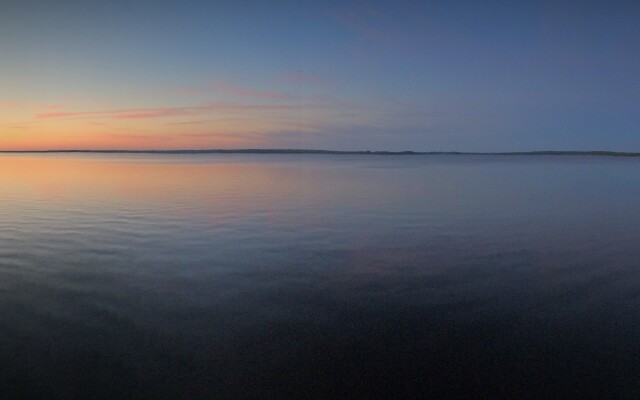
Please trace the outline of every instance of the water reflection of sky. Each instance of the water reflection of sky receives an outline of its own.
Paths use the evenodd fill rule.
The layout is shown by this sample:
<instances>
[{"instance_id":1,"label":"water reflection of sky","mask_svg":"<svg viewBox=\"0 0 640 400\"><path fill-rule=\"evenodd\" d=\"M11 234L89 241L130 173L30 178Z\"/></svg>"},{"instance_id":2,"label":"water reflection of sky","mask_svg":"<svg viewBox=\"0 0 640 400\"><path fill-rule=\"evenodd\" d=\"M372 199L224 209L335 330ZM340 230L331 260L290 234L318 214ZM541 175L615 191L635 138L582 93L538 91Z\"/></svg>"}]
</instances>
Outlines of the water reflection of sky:
<instances>
[{"instance_id":1,"label":"water reflection of sky","mask_svg":"<svg viewBox=\"0 0 640 400\"><path fill-rule=\"evenodd\" d=\"M637 261L640 255L638 164L637 159L517 157L198 156L0 156L0 344L0 372L11 378L7 391L26 386L35 395L58 393L83 397L99 390L117 396L166 394L237 398L239 387L252 396L297 397L311 388L322 397L403 393L491 393L501 387L509 394L524 395L534 389L568 395L637 389L637 381L627 378L637 372L636 316L639 310Z\"/></svg>"}]
</instances>

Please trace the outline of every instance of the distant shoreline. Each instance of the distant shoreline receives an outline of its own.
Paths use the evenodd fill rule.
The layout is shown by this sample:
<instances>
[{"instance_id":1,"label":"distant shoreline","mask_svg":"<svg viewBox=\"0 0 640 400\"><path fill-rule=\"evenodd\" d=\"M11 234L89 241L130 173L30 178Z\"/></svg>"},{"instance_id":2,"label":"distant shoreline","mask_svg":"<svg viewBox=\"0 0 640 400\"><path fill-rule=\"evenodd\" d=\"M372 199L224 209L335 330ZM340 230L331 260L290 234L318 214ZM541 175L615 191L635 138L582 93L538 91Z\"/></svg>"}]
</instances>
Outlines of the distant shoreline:
<instances>
[{"instance_id":1,"label":"distant shoreline","mask_svg":"<svg viewBox=\"0 0 640 400\"><path fill-rule=\"evenodd\" d=\"M413 151L348 151L293 149L208 149L206 150L0 150L0 154L16 154L35 153L39 154L48 153L85 153L108 154L320 154L343 155L381 155L400 156L423 155L465 155L488 156L596 156L619 157L640 157L640 152L591 151L539 151L517 152L468 152L446 151L419 152Z\"/></svg>"}]
</instances>

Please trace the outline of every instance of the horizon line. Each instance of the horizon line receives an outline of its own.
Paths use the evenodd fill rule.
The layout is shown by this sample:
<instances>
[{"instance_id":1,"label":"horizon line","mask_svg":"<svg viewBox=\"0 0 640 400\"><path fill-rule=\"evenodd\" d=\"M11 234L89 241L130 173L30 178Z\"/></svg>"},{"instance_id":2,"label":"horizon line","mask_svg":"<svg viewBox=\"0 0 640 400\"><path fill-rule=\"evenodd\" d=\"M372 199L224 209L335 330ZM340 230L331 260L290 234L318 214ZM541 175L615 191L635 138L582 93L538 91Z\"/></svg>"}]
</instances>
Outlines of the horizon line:
<instances>
[{"instance_id":1,"label":"horizon line","mask_svg":"<svg viewBox=\"0 0 640 400\"><path fill-rule=\"evenodd\" d=\"M376 150L335 150L313 149L289 149L255 148L247 148L245 149L177 149L169 150L149 149L145 150L139 149L65 149L55 150L51 149L45 150L0 150L0 154L23 153L85 153L122 154L325 154L348 155L580 155L603 156L636 157L640 157L640 152L630 152L595 150L585 151L546 150L524 151L490 152L438 151L398 151Z\"/></svg>"}]
</instances>

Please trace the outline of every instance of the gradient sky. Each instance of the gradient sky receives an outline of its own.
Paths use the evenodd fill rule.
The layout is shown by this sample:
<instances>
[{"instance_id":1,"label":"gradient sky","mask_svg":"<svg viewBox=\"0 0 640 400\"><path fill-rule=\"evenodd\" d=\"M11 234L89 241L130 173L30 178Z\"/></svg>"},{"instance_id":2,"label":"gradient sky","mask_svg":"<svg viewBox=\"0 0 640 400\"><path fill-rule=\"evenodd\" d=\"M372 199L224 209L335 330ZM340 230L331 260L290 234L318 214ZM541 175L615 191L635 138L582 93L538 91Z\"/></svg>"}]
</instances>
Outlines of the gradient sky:
<instances>
[{"instance_id":1,"label":"gradient sky","mask_svg":"<svg viewBox=\"0 0 640 400\"><path fill-rule=\"evenodd\" d=\"M570 150L640 151L640 2L539 1L265 1L56 1L8 0L0 9L0 149L187 149L210 148L306 148L356 150L477 151Z\"/></svg>"}]
</instances>

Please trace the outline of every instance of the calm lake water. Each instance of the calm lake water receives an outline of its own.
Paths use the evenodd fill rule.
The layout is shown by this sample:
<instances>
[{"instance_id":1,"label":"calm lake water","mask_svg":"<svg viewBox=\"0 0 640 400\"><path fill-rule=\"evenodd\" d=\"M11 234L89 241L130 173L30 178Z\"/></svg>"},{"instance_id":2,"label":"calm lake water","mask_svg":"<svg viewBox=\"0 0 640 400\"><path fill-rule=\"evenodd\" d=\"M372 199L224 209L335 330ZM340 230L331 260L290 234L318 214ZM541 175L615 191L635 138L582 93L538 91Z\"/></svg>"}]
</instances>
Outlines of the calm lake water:
<instances>
[{"instance_id":1,"label":"calm lake water","mask_svg":"<svg viewBox=\"0 0 640 400\"><path fill-rule=\"evenodd\" d=\"M516 398L584 398L637 399L640 395L640 159L591 157L263 155L29 155L0 155L0 396L7 398L90 399L145 398L167 399Z\"/></svg>"}]
</instances>

